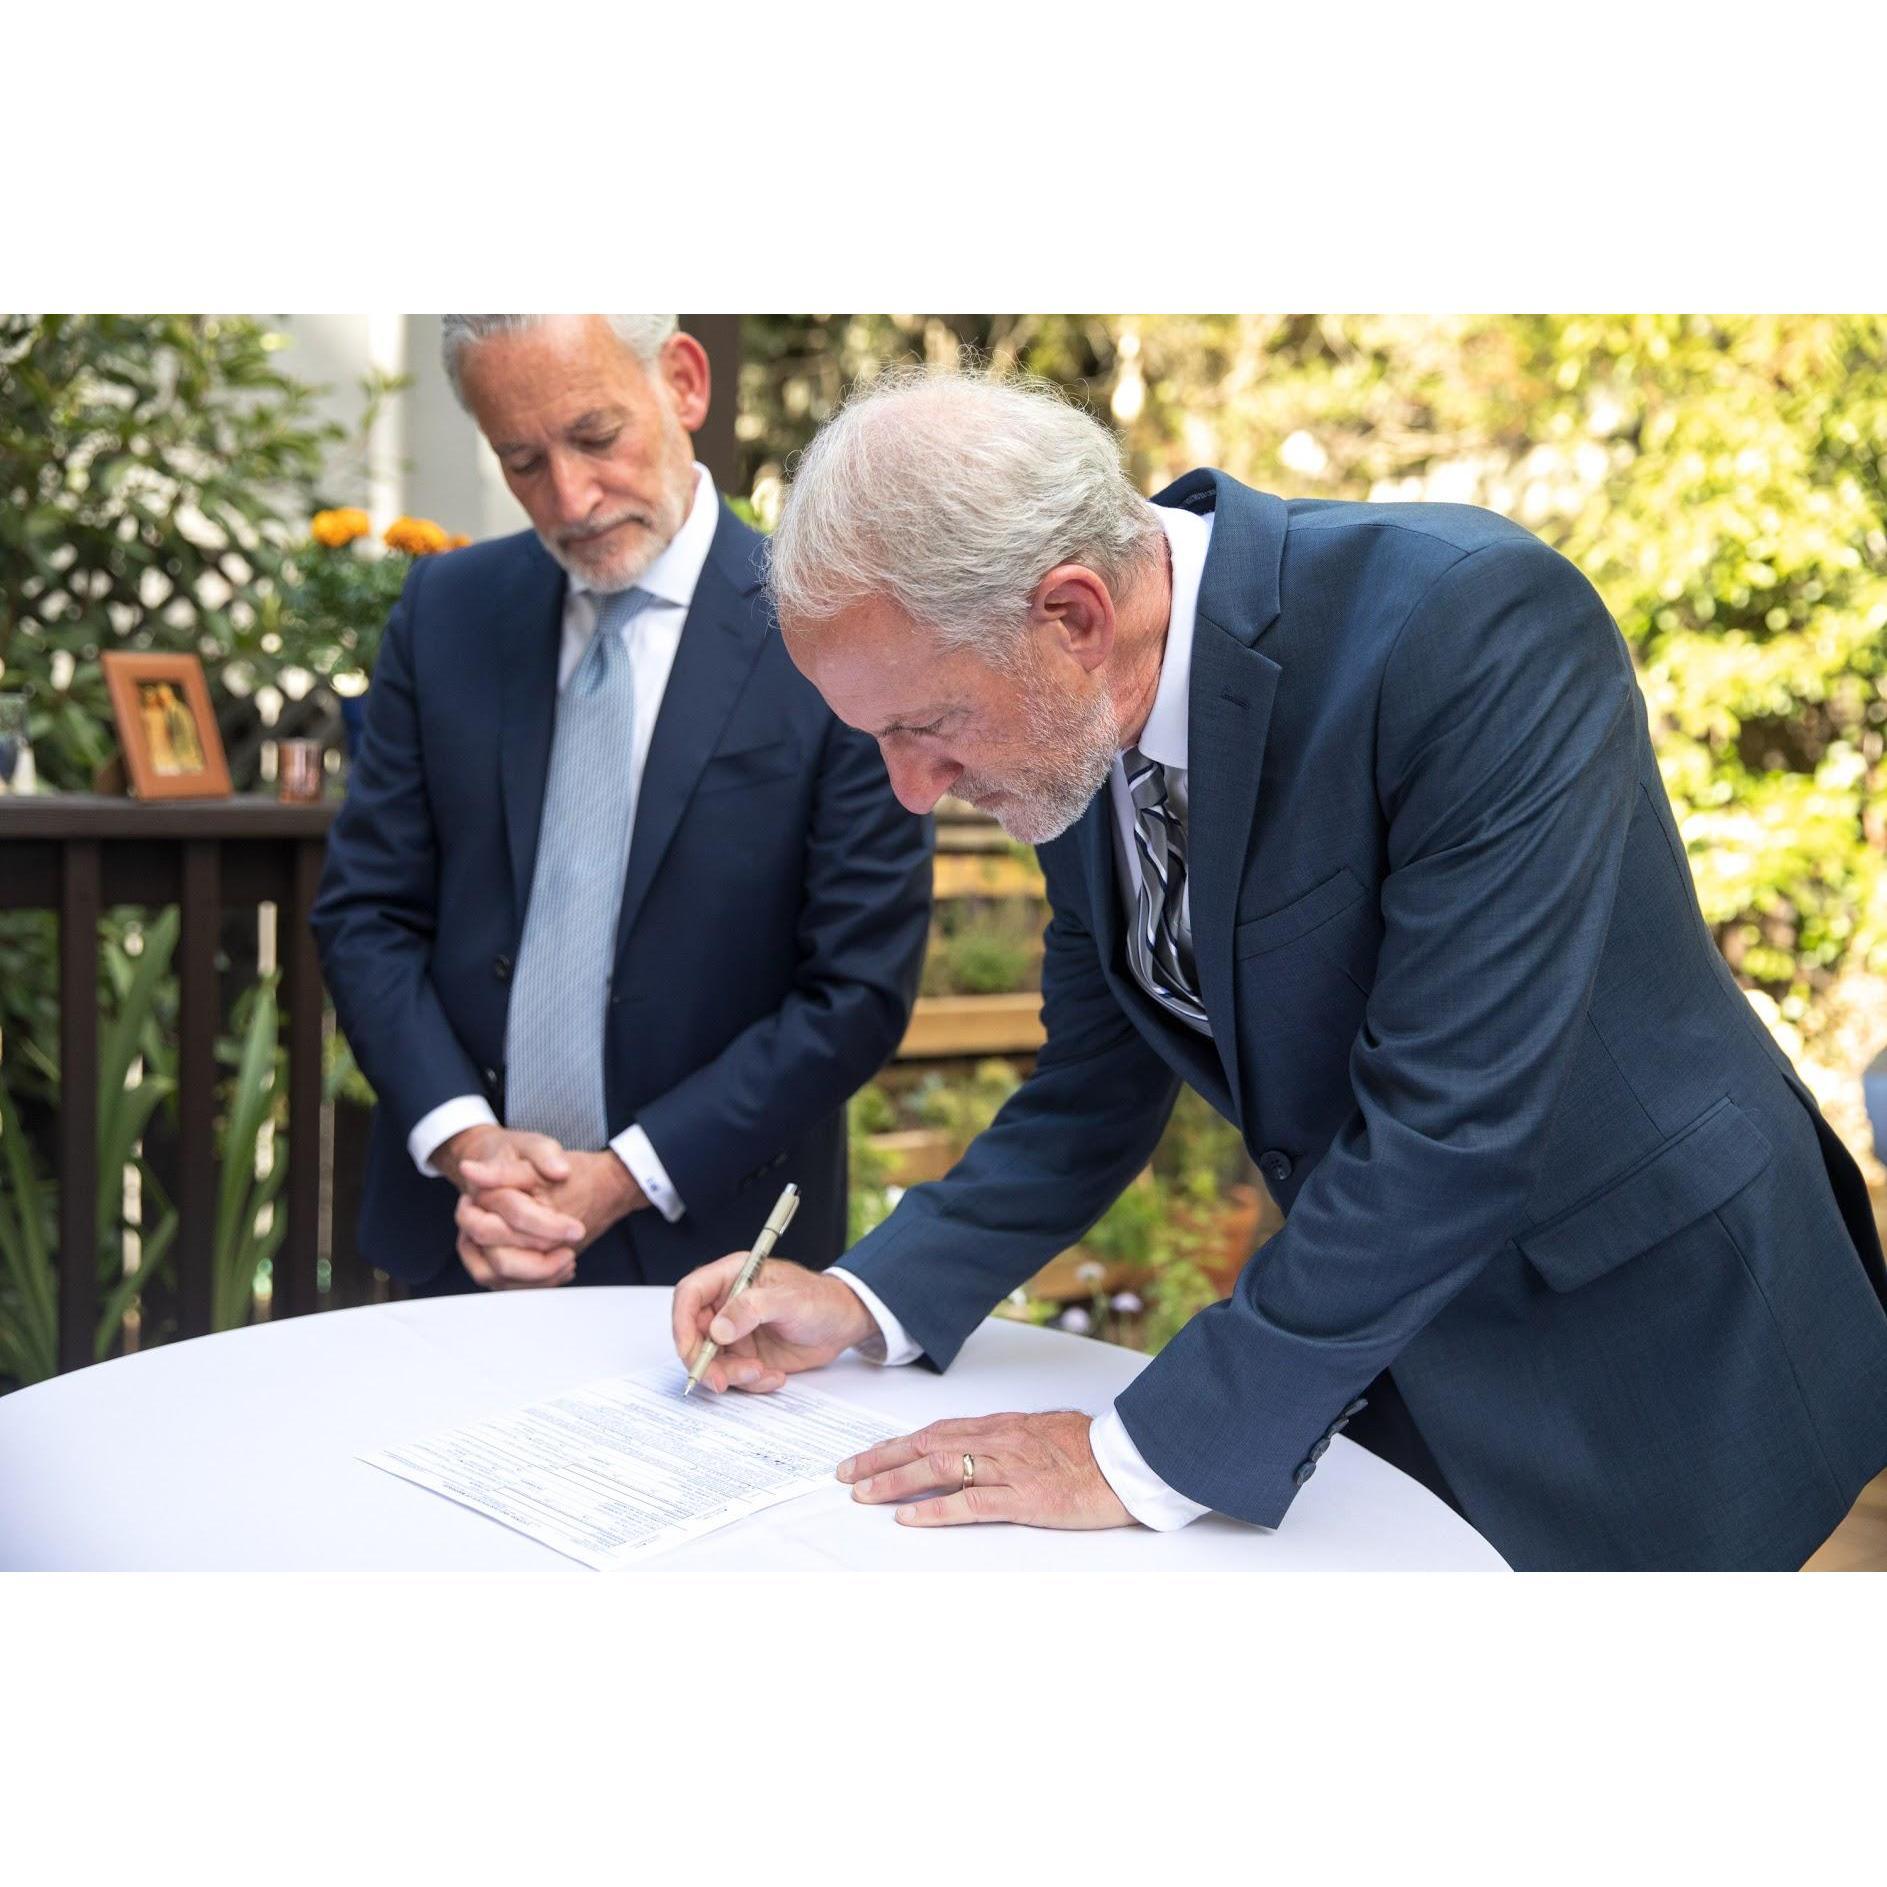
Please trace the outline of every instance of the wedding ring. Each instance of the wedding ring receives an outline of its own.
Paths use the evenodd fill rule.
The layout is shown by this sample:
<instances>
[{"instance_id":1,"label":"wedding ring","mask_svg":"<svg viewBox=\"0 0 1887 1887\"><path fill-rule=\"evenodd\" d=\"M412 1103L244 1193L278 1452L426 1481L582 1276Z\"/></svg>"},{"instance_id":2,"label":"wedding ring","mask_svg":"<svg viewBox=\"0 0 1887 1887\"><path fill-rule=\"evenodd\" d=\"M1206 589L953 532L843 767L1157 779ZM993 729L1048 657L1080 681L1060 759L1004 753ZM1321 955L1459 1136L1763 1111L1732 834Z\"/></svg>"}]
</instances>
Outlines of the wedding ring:
<instances>
[{"instance_id":1,"label":"wedding ring","mask_svg":"<svg viewBox=\"0 0 1887 1887\"><path fill-rule=\"evenodd\" d=\"M974 1485L975 1477L975 1472L973 1456L967 1453L963 1457L963 1487L968 1488Z\"/></svg>"}]
</instances>

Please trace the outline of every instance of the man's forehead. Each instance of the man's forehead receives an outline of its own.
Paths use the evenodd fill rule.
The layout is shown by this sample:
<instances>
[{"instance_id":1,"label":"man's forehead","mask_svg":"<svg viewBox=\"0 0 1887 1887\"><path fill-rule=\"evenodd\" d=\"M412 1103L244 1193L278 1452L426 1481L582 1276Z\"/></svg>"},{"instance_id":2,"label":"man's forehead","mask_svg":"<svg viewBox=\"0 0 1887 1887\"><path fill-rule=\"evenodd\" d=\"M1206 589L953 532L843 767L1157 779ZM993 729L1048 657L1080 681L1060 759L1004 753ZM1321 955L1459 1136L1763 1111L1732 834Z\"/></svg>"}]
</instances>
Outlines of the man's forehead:
<instances>
[{"instance_id":1,"label":"man's forehead","mask_svg":"<svg viewBox=\"0 0 1887 1887\"><path fill-rule=\"evenodd\" d=\"M475 398L498 404L527 403L538 413L554 411L561 424L578 425L584 417L619 412L647 377L639 362L605 327L601 336L579 330L544 327L486 337L466 350L463 371L468 390Z\"/></svg>"},{"instance_id":2,"label":"man's forehead","mask_svg":"<svg viewBox=\"0 0 1887 1887\"><path fill-rule=\"evenodd\" d=\"M939 650L934 637L888 603L866 603L847 609L825 622L784 632L789 653L845 720L875 732L882 726L919 724L960 701L975 679L965 669L975 665L960 651Z\"/></svg>"}]
</instances>

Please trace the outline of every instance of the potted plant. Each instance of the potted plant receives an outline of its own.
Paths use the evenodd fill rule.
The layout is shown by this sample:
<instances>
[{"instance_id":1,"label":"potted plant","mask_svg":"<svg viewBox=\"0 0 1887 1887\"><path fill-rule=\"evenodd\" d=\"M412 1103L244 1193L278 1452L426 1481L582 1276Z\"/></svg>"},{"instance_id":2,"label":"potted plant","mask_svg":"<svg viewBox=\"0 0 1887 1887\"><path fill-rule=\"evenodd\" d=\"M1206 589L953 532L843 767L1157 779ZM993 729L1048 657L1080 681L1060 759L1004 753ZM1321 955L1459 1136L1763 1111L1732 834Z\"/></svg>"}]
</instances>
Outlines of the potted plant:
<instances>
[{"instance_id":1,"label":"potted plant","mask_svg":"<svg viewBox=\"0 0 1887 1887\"><path fill-rule=\"evenodd\" d=\"M262 602L261 624L265 637L275 637L281 661L305 668L333 690L339 701L349 755L358 742L366 692L386 619L401 592L414 559L467 545L469 537L451 534L432 520L401 515L375 540L367 513L354 506L317 511L311 522L308 540L285 559L278 588Z\"/></svg>"}]
</instances>

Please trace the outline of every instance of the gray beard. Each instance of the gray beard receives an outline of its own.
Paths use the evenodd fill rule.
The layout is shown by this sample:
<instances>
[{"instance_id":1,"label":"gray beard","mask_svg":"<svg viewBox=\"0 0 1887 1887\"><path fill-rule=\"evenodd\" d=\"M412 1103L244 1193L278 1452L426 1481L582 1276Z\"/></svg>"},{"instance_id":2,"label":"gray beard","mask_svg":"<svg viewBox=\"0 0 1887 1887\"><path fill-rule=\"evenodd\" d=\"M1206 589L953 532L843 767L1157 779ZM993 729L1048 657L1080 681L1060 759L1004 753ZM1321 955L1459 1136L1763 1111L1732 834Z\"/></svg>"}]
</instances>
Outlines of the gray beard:
<instances>
[{"instance_id":1,"label":"gray beard","mask_svg":"<svg viewBox=\"0 0 1887 1887\"><path fill-rule=\"evenodd\" d=\"M1106 781L1119 748L1119 725L1110 694L1103 692L1074 718L1062 703L1042 691L1032 677L1024 684L1033 739L1051 764L1025 780L1006 782L997 788L1007 802L994 814L1008 836L1025 843L1042 844L1063 835L1082 815Z\"/></svg>"},{"instance_id":2,"label":"gray beard","mask_svg":"<svg viewBox=\"0 0 1887 1887\"><path fill-rule=\"evenodd\" d=\"M605 593L630 588L641 578L666 546L665 542L648 537L633 551L600 563L586 562L540 531L537 535L546 551L567 575L580 581L594 590Z\"/></svg>"}]
</instances>

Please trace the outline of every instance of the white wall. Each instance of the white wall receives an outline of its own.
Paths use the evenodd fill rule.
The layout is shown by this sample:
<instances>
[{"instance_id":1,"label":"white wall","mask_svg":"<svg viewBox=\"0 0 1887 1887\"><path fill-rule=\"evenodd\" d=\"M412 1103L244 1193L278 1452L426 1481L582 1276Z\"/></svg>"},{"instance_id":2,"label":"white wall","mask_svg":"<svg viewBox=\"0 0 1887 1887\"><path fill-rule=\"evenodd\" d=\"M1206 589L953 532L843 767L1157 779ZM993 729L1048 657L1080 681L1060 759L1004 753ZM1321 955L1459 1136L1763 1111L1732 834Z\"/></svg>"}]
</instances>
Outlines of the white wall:
<instances>
[{"instance_id":1,"label":"white wall","mask_svg":"<svg viewBox=\"0 0 1887 1887\"><path fill-rule=\"evenodd\" d=\"M496 461L452 395L439 355L439 315L324 314L262 317L290 337L281 362L292 376L327 389L321 402L322 413L356 434L365 404L359 381L372 369L412 375L413 384L388 402L363 459L343 456L334 462L334 497L365 505L378 531L402 513L431 518L448 530L483 539L527 528L527 520L505 486Z\"/></svg>"}]
</instances>

